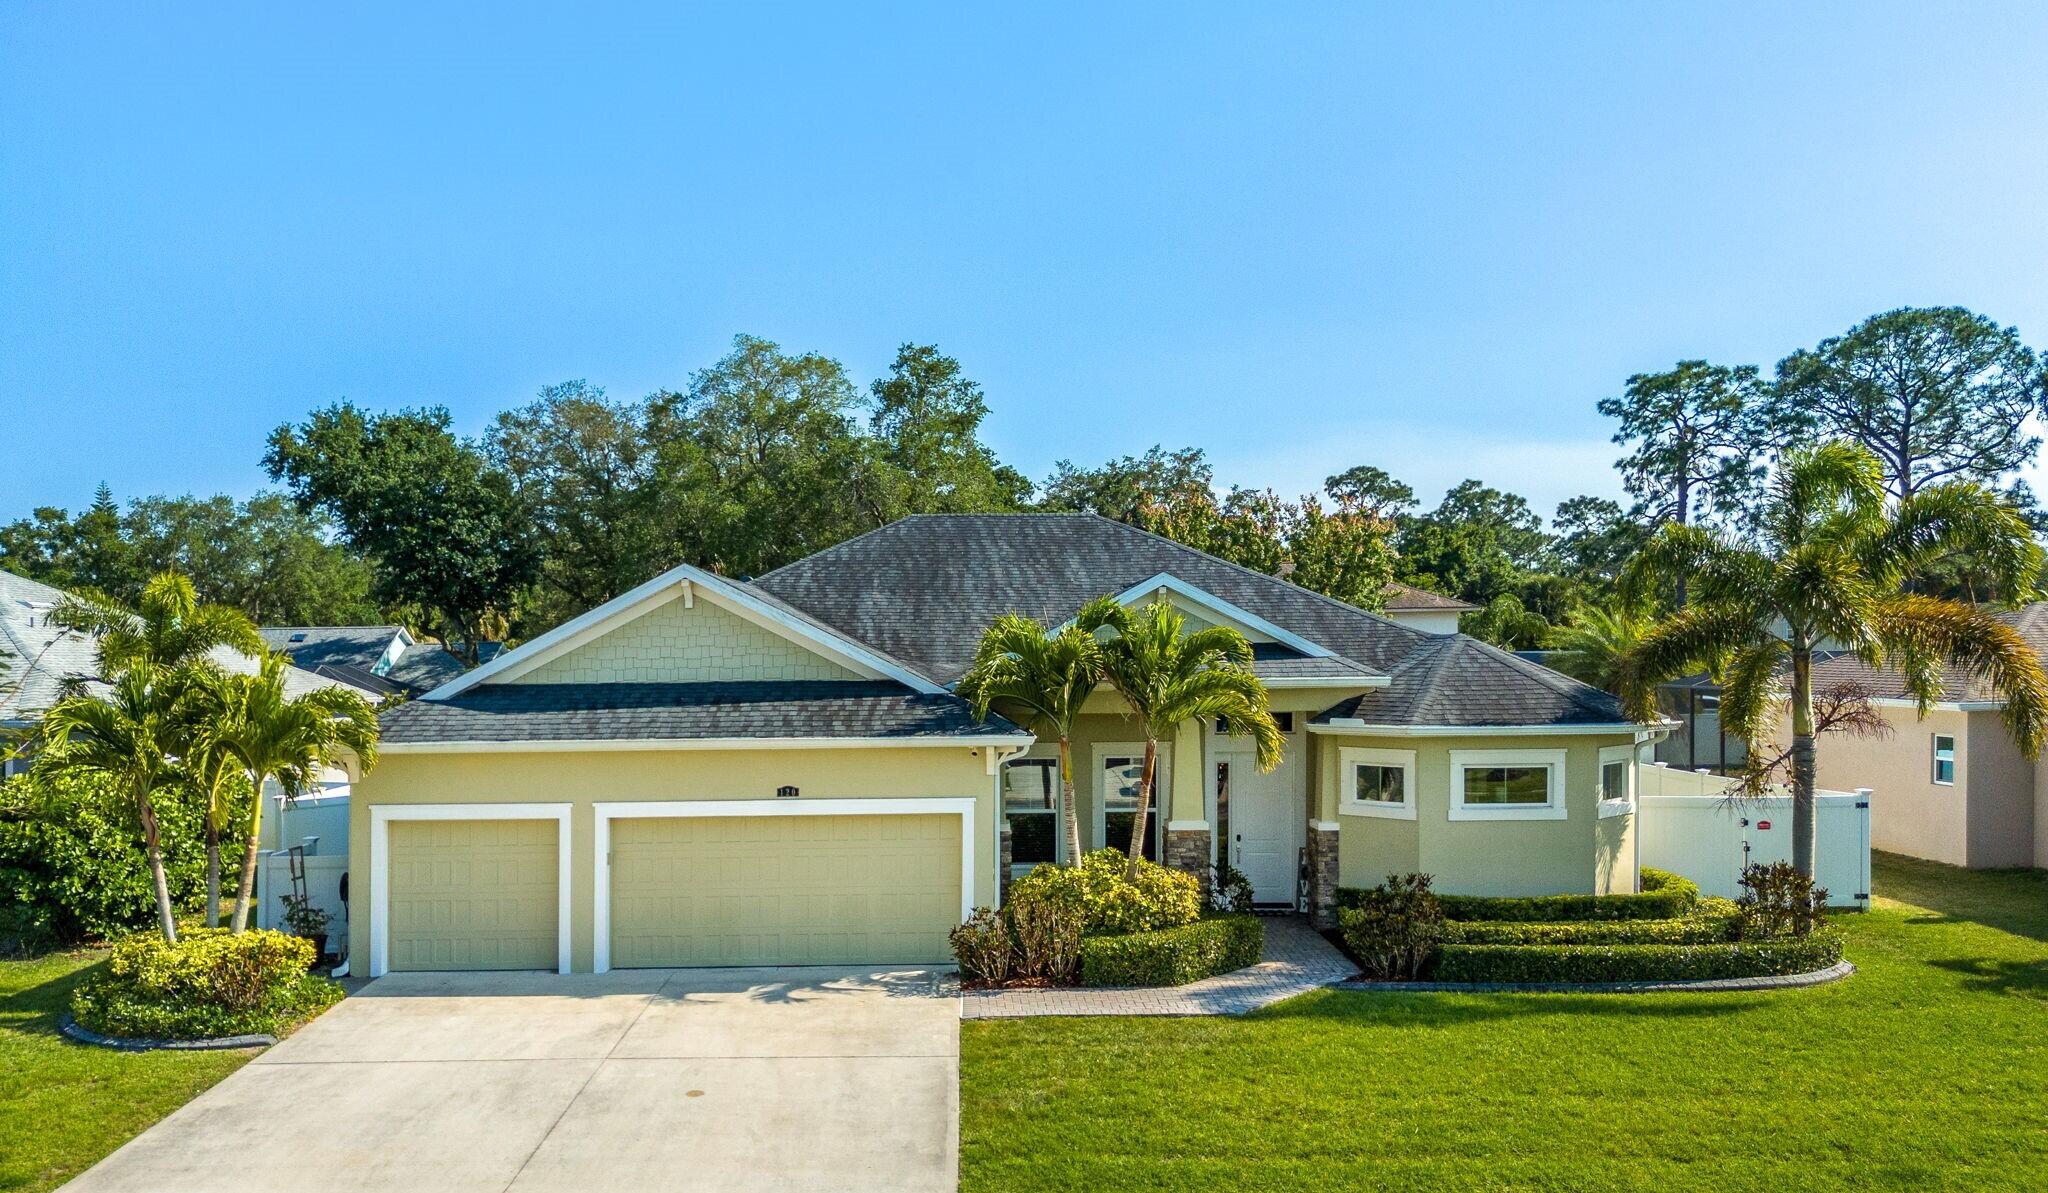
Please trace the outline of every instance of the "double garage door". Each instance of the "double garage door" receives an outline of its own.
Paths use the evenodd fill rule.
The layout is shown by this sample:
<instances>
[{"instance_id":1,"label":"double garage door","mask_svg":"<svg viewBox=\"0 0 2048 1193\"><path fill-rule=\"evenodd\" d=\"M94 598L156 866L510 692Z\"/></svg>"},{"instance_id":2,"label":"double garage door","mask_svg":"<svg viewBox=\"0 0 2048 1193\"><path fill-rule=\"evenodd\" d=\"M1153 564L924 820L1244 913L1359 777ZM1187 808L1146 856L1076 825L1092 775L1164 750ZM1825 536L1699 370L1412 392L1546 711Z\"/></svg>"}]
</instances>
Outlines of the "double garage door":
<instances>
[{"instance_id":1,"label":"double garage door","mask_svg":"<svg viewBox=\"0 0 2048 1193\"><path fill-rule=\"evenodd\" d=\"M944 961L961 906L961 819L951 814L617 818L610 823L609 963L615 967L844 964ZM399 821L390 826L390 969L399 970L555 968L557 953L557 823L551 820Z\"/></svg>"}]
</instances>

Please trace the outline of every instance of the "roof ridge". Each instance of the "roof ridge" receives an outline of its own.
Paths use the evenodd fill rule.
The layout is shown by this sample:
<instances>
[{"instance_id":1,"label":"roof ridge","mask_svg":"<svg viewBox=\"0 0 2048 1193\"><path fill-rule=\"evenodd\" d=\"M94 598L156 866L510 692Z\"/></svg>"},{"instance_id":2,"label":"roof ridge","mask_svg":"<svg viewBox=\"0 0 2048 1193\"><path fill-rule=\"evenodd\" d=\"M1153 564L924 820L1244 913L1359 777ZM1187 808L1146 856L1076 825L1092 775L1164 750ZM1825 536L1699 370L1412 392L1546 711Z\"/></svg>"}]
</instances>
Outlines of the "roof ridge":
<instances>
[{"instance_id":1,"label":"roof ridge","mask_svg":"<svg viewBox=\"0 0 2048 1193\"><path fill-rule=\"evenodd\" d=\"M1607 711L1593 703L1594 695L1612 697L1601 689L1552 669L1530 661L1478 639L1460 635L1472 646L1480 649L1480 656L1504 668L1543 684L1555 692L1570 699L1589 711Z\"/></svg>"}]
</instances>

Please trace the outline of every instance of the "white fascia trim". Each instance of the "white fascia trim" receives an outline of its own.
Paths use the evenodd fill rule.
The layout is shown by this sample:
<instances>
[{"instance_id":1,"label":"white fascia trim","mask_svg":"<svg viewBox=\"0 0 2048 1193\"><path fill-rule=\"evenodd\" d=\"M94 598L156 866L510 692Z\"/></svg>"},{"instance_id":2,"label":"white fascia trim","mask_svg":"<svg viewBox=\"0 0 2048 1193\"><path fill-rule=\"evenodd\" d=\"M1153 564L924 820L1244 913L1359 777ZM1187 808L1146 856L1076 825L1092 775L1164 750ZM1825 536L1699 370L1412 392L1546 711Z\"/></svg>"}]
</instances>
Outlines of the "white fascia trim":
<instances>
[{"instance_id":1,"label":"white fascia trim","mask_svg":"<svg viewBox=\"0 0 2048 1193\"><path fill-rule=\"evenodd\" d=\"M571 969L571 805L567 803L454 803L371 805L370 869L371 874L369 978L381 977L388 971L390 899L389 866L389 824L396 820L553 820L557 823L558 883L558 973L567 974Z\"/></svg>"},{"instance_id":2,"label":"white fascia trim","mask_svg":"<svg viewBox=\"0 0 2048 1193\"><path fill-rule=\"evenodd\" d=\"M1577 725L1544 724L1515 726L1426 726L1370 724L1357 719L1333 719L1329 722L1309 725L1310 733L1329 735L1364 735L1398 737L1483 736L1572 736L1633 734L1642 733L1648 726L1632 723Z\"/></svg>"},{"instance_id":3,"label":"white fascia trim","mask_svg":"<svg viewBox=\"0 0 2048 1193\"><path fill-rule=\"evenodd\" d=\"M973 915L975 876L974 822L976 799L972 797L774 799L598 802L594 807L593 973L609 972L610 852L611 822L616 819L653 818L957 814L961 819L961 921Z\"/></svg>"},{"instance_id":4,"label":"white fascia trim","mask_svg":"<svg viewBox=\"0 0 2048 1193\"><path fill-rule=\"evenodd\" d=\"M1452 821L1498 821L1561 820L1568 819L1567 750L1506 749L1502 750L1450 750L1451 797L1447 818ZM1464 771L1469 766L1542 766L1548 769L1548 803L1541 805L1475 805L1464 802Z\"/></svg>"},{"instance_id":5,"label":"white fascia trim","mask_svg":"<svg viewBox=\"0 0 2048 1193\"><path fill-rule=\"evenodd\" d=\"M1362 675L1353 674L1337 676L1281 677L1261 680L1268 690L1303 688L1364 689L1386 687L1391 683L1391 677L1383 675Z\"/></svg>"},{"instance_id":6,"label":"white fascia trim","mask_svg":"<svg viewBox=\"0 0 2048 1193\"><path fill-rule=\"evenodd\" d=\"M886 659L860 643L787 614L724 579L685 563L428 692L422 699L445 700L485 681L511 679L598 637L619 624L642 615L677 597L693 600L698 595L714 597L714 603L788 639L813 650L870 679L890 678L924 694L941 694L945 688Z\"/></svg>"},{"instance_id":7,"label":"white fascia trim","mask_svg":"<svg viewBox=\"0 0 2048 1193\"><path fill-rule=\"evenodd\" d=\"M1127 606L1162 591L1170 591L1237 624L1240 628L1253 630L1310 657L1335 657L1335 652L1168 573L1160 573L1117 594L1114 599Z\"/></svg>"},{"instance_id":8,"label":"white fascia trim","mask_svg":"<svg viewBox=\"0 0 2048 1193\"><path fill-rule=\"evenodd\" d=\"M2003 709L2006 703L2001 700L1982 701L1937 701L1930 704L1927 711L1956 711L1960 712L1995 711ZM1919 706L1915 700L1904 698L1873 698L1868 702L1875 706L1904 708L1918 710Z\"/></svg>"},{"instance_id":9,"label":"white fascia trim","mask_svg":"<svg viewBox=\"0 0 2048 1193\"><path fill-rule=\"evenodd\" d=\"M1310 830L1337 833L1341 831L1341 821L1321 821L1309 821Z\"/></svg>"},{"instance_id":10,"label":"white fascia trim","mask_svg":"<svg viewBox=\"0 0 2048 1193\"><path fill-rule=\"evenodd\" d=\"M1211 827L1207 820L1169 820L1164 827L1169 832L1209 831Z\"/></svg>"},{"instance_id":11,"label":"white fascia trim","mask_svg":"<svg viewBox=\"0 0 2048 1193\"><path fill-rule=\"evenodd\" d=\"M858 738L854 737L634 739L497 741L391 742L378 746L381 754L505 753L717 750L815 749L1030 747L1037 739L1028 735L953 737L902 737Z\"/></svg>"}]
</instances>

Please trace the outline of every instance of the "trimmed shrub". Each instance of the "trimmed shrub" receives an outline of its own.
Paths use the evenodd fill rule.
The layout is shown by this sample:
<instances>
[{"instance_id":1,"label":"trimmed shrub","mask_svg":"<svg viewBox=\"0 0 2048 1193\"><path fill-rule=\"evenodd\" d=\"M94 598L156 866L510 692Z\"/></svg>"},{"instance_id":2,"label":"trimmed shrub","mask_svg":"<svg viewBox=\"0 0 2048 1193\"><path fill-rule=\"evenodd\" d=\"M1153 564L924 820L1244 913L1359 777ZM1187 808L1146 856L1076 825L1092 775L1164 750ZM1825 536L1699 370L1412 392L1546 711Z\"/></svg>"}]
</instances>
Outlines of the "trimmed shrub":
<instances>
[{"instance_id":1,"label":"trimmed shrub","mask_svg":"<svg viewBox=\"0 0 2048 1193\"><path fill-rule=\"evenodd\" d=\"M1655 920L1680 918L1693 908L1699 897L1697 885L1681 876L1647 868L1641 871L1641 894L1563 895L1524 897L1439 896L1445 918L1456 921L1504 921L1527 922ZM1366 893L1355 887L1339 891L1339 906L1357 906Z\"/></svg>"},{"instance_id":2,"label":"trimmed shrub","mask_svg":"<svg viewBox=\"0 0 2048 1193\"><path fill-rule=\"evenodd\" d=\"M1693 944L1446 944L1439 953L1435 978L1447 982L1494 983L1586 983L1707 980L1797 974L1825 968L1841 960L1841 941L1838 935L1822 932L1803 937L1774 940Z\"/></svg>"},{"instance_id":3,"label":"trimmed shrub","mask_svg":"<svg viewBox=\"0 0 2048 1193\"><path fill-rule=\"evenodd\" d=\"M950 948L963 978L974 983L998 983L1009 977L1012 946L1008 928L995 910L978 906L967 920L953 929L949 935Z\"/></svg>"},{"instance_id":4,"label":"trimmed shrub","mask_svg":"<svg viewBox=\"0 0 2048 1193\"><path fill-rule=\"evenodd\" d=\"M139 831L108 817L90 783L79 779L51 780L34 774L14 777L0 787L0 953L112 938L156 922L155 902ZM162 799L158 804L167 876L173 899L181 910L199 910L203 897L204 851L199 815L182 800ZM239 857L238 847L224 843L228 856Z\"/></svg>"},{"instance_id":5,"label":"trimmed shrub","mask_svg":"<svg viewBox=\"0 0 2048 1193\"><path fill-rule=\"evenodd\" d=\"M1430 889L1429 875L1390 875L1385 883L1359 892L1355 905L1338 911L1338 930L1365 974L1378 979L1416 979L1432 957L1445 929L1443 912L1438 899Z\"/></svg>"},{"instance_id":6,"label":"trimmed shrub","mask_svg":"<svg viewBox=\"0 0 2048 1193\"><path fill-rule=\"evenodd\" d=\"M1216 914L1251 914L1254 909L1254 891L1248 877L1220 856L1215 863L1209 891L1209 910Z\"/></svg>"},{"instance_id":7,"label":"trimmed shrub","mask_svg":"<svg viewBox=\"0 0 2048 1193\"><path fill-rule=\"evenodd\" d=\"M1176 986L1250 966L1258 961L1263 948L1263 927L1256 915L1225 915L1161 930L1120 935L1100 935L1083 938L1080 947L1081 983L1086 986Z\"/></svg>"},{"instance_id":8,"label":"trimmed shrub","mask_svg":"<svg viewBox=\"0 0 2048 1193\"><path fill-rule=\"evenodd\" d=\"M1082 917L1070 904L1041 888L1013 894L1001 915L1011 943L1011 959L1014 976L1070 985L1079 964L1079 952L1082 939Z\"/></svg>"},{"instance_id":9,"label":"trimmed shrub","mask_svg":"<svg viewBox=\"0 0 2048 1193\"><path fill-rule=\"evenodd\" d=\"M224 930L193 929L172 946L153 934L132 935L116 943L105 969L74 991L71 1010L80 1024L104 1035L128 1038L189 1039L284 1031L339 1000L343 993L338 985L306 973L315 960L309 940L265 929L235 935Z\"/></svg>"},{"instance_id":10,"label":"trimmed shrub","mask_svg":"<svg viewBox=\"0 0 2048 1193\"><path fill-rule=\"evenodd\" d=\"M1692 944L1726 942L1735 939L1735 917L1729 900L1713 900L1729 907L1700 910L1681 918L1660 920L1575 921L1544 923L1509 921L1470 921L1446 923L1442 938L1444 944L1529 945L1612 944Z\"/></svg>"},{"instance_id":11,"label":"trimmed shrub","mask_svg":"<svg viewBox=\"0 0 2048 1193\"><path fill-rule=\"evenodd\" d=\"M1735 901L1739 911L1738 932L1742 939L1766 939L1788 935L1804 936L1825 924L1825 913L1829 892L1785 862L1753 864L1746 868L1740 880L1744 893Z\"/></svg>"},{"instance_id":12,"label":"trimmed shrub","mask_svg":"<svg viewBox=\"0 0 2048 1193\"><path fill-rule=\"evenodd\" d=\"M1193 923L1201 913L1200 885L1194 876L1140 859L1136 881L1128 877L1130 858L1114 848L1089 852L1074 866L1040 865L1012 885L1010 899L1047 897L1077 911L1085 935L1146 932Z\"/></svg>"}]
</instances>

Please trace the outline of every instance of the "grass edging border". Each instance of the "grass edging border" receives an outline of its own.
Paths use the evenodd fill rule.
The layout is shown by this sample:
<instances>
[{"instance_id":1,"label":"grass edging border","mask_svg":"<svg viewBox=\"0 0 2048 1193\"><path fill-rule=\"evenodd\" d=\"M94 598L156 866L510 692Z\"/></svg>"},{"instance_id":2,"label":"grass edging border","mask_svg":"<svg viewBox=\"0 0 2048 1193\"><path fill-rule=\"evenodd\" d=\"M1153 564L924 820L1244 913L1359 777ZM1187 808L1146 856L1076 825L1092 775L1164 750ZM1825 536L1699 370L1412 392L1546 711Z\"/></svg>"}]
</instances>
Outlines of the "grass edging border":
<instances>
[{"instance_id":1,"label":"grass edging border","mask_svg":"<svg viewBox=\"0 0 2048 1193\"><path fill-rule=\"evenodd\" d=\"M99 1034L77 1023L67 1010L60 1017L58 1025L60 1033L78 1043L120 1051L141 1052L161 1050L184 1051L210 1051L272 1046L279 1042L277 1037L266 1034L252 1034L196 1040L167 1040L112 1037Z\"/></svg>"},{"instance_id":2,"label":"grass edging border","mask_svg":"<svg viewBox=\"0 0 2048 1193\"><path fill-rule=\"evenodd\" d=\"M1453 993L1575 993L1624 994L1686 992L1710 993L1807 988L1839 981L1856 973L1856 967L1845 959L1822 969L1797 974L1687 981L1651 981L1595 983L1465 983L1381 981L1346 981L1331 984L1333 989L1368 992Z\"/></svg>"}]
</instances>

